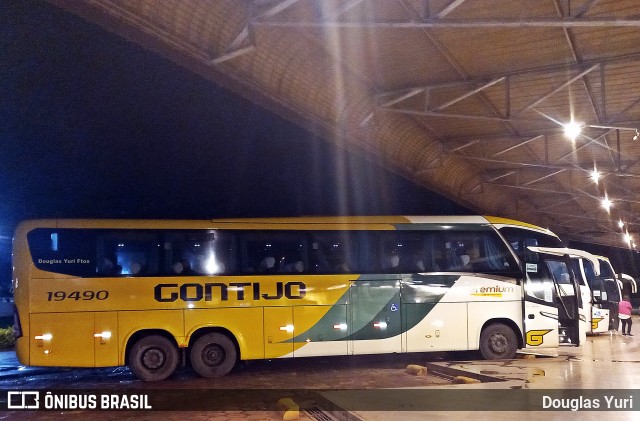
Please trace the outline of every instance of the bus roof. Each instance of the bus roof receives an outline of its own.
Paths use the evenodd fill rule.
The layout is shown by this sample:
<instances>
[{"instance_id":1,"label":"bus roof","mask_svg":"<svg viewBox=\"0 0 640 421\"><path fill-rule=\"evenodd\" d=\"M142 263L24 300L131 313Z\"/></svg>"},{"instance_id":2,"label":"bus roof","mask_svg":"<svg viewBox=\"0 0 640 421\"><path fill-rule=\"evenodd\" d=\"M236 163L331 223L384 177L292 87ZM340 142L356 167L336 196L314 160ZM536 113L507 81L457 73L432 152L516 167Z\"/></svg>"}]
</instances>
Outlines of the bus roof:
<instances>
[{"instance_id":1,"label":"bus roof","mask_svg":"<svg viewBox=\"0 0 640 421\"><path fill-rule=\"evenodd\" d=\"M595 255L597 258L605 261L610 262L610 259L608 257L600 255Z\"/></svg>"},{"instance_id":2,"label":"bus roof","mask_svg":"<svg viewBox=\"0 0 640 421\"><path fill-rule=\"evenodd\" d=\"M533 230L557 237L557 235L551 231L545 228L540 227L535 225L520 221L506 218L489 216L485 216L486 220L493 225L499 228L503 226L511 226L530 229Z\"/></svg>"},{"instance_id":3,"label":"bus roof","mask_svg":"<svg viewBox=\"0 0 640 421\"><path fill-rule=\"evenodd\" d=\"M34 228L87 228L110 229L118 228L131 229L159 228L166 229L214 229L218 228L239 229L256 229L260 228L283 229L295 226L302 229L306 226L310 228L328 229L332 226L339 226L343 228L352 227L356 229L393 230L395 226L407 224L424 224L457 225L470 224L516 226L538 231L553 235L549 230L519 221L497 217L473 216L464 216L457 215L453 216L317 216L262 218L228 218L207 220L131 219L52 219L30 220L21 222L16 230L30 230Z\"/></svg>"}]
</instances>

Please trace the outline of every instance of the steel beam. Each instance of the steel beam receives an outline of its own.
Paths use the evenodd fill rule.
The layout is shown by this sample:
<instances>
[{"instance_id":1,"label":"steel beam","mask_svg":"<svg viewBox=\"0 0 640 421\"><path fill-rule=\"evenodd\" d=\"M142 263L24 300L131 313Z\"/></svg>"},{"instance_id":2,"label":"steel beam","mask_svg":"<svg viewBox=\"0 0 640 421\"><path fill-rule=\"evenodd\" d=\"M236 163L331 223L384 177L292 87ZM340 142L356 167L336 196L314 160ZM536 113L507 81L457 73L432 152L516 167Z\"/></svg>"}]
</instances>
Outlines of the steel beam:
<instances>
[{"instance_id":1,"label":"steel beam","mask_svg":"<svg viewBox=\"0 0 640 421\"><path fill-rule=\"evenodd\" d=\"M436 14L433 18L437 19L441 19L443 18L461 5L467 0L452 0L445 8Z\"/></svg>"},{"instance_id":2,"label":"steel beam","mask_svg":"<svg viewBox=\"0 0 640 421\"><path fill-rule=\"evenodd\" d=\"M357 6L363 2L363 0L349 0L349 1L330 13L322 16L323 20L332 20L337 18L351 9Z\"/></svg>"},{"instance_id":3,"label":"steel beam","mask_svg":"<svg viewBox=\"0 0 640 421\"><path fill-rule=\"evenodd\" d=\"M267 10L260 14L259 18L269 18L274 16L279 13L288 8L300 0L283 0L277 4L267 9Z\"/></svg>"},{"instance_id":4,"label":"steel beam","mask_svg":"<svg viewBox=\"0 0 640 421\"><path fill-rule=\"evenodd\" d=\"M460 96L449 101L439 106L432 109L432 110L439 111L449 107L473 95L482 91L487 88L505 80L505 76L500 78L496 79L489 82Z\"/></svg>"},{"instance_id":5,"label":"steel beam","mask_svg":"<svg viewBox=\"0 0 640 421\"><path fill-rule=\"evenodd\" d=\"M507 148L492 155L491 158L495 158L497 156L505 153L522 146L534 141L544 136L545 135L539 135L528 139L513 146Z\"/></svg>"},{"instance_id":6,"label":"steel beam","mask_svg":"<svg viewBox=\"0 0 640 421\"><path fill-rule=\"evenodd\" d=\"M541 103L545 100L554 95L566 87L587 74L594 70L601 65L598 63L584 70L561 85L557 87L549 92L523 109L518 112L521 113L533 108Z\"/></svg>"},{"instance_id":7,"label":"steel beam","mask_svg":"<svg viewBox=\"0 0 640 421\"><path fill-rule=\"evenodd\" d=\"M535 183L556 175L566 171L566 169L561 169L549 174L548 174L528 182L521 185L522 186L528 186Z\"/></svg>"},{"instance_id":8,"label":"steel beam","mask_svg":"<svg viewBox=\"0 0 640 421\"><path fill-rule=\"evenodd\" d=\"M457 29L470 28L564 28L589 27L640 27L640 19L628 18L570 18L548 19L426 19L422 21L379 21L371 22L327 21L279 21L267 20L263 18L272 16L299 0L289 0L283 2L283 6L273 8L269 15L264 14L252 22L256 25L267 27L294 28L333 28L356 29L418 29L451 28Z\"/></svg>"}]
</instances>

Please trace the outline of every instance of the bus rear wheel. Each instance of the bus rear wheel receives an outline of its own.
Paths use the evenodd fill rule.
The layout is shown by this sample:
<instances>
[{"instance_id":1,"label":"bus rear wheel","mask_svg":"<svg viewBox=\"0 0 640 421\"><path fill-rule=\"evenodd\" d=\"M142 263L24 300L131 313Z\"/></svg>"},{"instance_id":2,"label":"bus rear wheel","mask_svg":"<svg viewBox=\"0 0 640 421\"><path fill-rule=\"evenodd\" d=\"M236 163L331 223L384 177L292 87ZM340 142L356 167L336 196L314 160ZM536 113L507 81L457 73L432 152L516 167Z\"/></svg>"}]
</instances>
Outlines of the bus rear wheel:
<instances>
[{"instance_id":1,"label":"bus rear wheel","mask_svg":"<svg viewBox=\"0 0 640 421\"><path fill-rule=\"evenodd\" d=\"M503 359L511 359L515 357L518 343L516 335L511 328L501 323L495 323L486 327L482 332L480 338L480 350L484 358L488 360Z\"/></svg>"},{"instance_id":2,"label":"bus rear wheel","mask_svg":"<svg viewBox=\"0 0 640 421\"><path fill-rule=\"evenodd\" d=\"M190 355L191 364L194 370L201 376L207 378L212 378L224 376L232 370L237 361L237 351L235 346L231 339L223 334L214 332L206 334L197 339L191 348Z\"/></svg>"},{"instance_id":3,"label":"bus rear wheel","mask_svg":"<svg viewBox=\"0 0 640 421\"><path fill-rule=\"evenodd\" d=\"M162 336L156 335L149 335L138 340L131 348L128 356L129 366L132 372L142 381L160 381L169 377L175 370L178 364L179 358L179 354L175 345L168 339Z\"/></svg>"}]
</instances>

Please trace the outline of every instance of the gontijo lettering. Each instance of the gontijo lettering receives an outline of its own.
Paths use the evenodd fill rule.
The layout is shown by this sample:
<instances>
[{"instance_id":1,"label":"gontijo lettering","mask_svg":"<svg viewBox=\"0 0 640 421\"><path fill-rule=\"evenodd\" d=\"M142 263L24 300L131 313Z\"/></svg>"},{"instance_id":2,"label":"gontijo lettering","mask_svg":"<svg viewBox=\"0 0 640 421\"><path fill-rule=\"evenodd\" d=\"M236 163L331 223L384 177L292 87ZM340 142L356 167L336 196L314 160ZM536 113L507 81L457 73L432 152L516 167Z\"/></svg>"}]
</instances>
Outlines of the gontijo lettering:
<instances>
[{"instance_id":1,"label":"gontijo lettering","mask_svg":"<svg viewBox=\"0 0 640 421\"><path fill-rule=\"evenodd\" d=\"M174 283L167 283L157 284L154 288L154 297L156 301L163 302L173 302L179 299L186 302L203 301L214 301L212 300L228 301L230 292L236 296L231 298L239 301L250 300L276 300L284 298L291 299L302 299L306 294L306 285L302 282L293 281L295 282L276 282L275 285L267 290L263 291L264 287L259 282L233 283L226 284L224 283L185 283L181 285Z\"/></svg>"}]
</instances>

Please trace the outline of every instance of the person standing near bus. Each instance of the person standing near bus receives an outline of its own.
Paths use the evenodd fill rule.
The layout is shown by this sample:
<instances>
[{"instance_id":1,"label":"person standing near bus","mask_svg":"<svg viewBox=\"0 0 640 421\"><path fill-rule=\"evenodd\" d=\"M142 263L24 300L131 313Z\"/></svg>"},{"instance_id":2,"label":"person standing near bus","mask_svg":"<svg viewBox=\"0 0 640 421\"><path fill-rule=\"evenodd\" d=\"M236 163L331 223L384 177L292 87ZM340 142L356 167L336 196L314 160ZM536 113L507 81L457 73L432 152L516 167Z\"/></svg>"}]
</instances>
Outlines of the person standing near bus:
<instances>
[{"instance_id":1,"label":"person standing near bus","mask_svg":"<svg viewBox=\"0 0 640 421\"><path fill-rule=\"evenodd\" d=\"M631 317L632 308L631 304L626 296L619 302L619 318L622 323L622 335L627 336L633 336L631 333L632 320ZM625 331L625 326L626 328L626 334Z\"/></svg>"}]
</instances>

